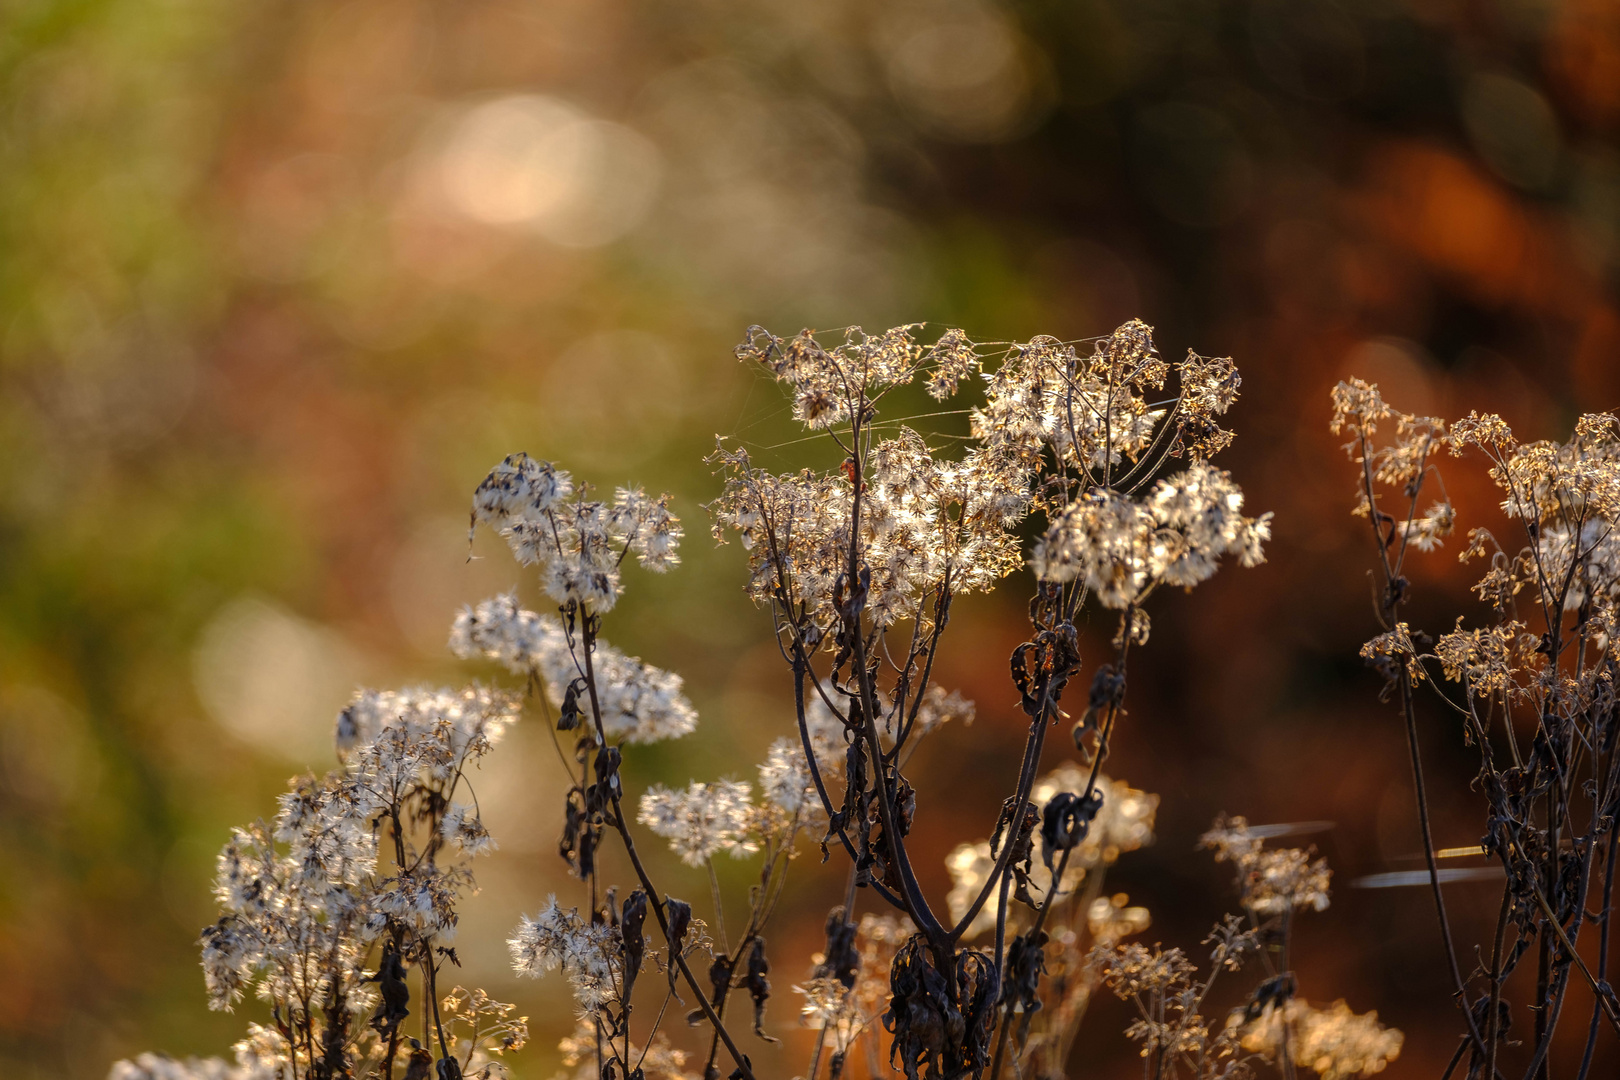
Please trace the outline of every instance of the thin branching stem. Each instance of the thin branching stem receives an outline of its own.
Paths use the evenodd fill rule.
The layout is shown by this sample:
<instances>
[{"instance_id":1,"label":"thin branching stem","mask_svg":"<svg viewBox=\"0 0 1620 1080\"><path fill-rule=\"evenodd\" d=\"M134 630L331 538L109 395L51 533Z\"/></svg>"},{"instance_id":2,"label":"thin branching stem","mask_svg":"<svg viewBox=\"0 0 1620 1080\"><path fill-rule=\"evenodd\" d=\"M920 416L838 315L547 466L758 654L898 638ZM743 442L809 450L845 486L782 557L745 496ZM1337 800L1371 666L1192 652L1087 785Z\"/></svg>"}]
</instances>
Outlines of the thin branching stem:
<instances>
[{"instance_id":1,"label":"thin branching stem","mask_svg":"<svg viewBox=\"0 0 1620 1080\"><path fill-rule=\"evenodd\" d=\"M639 856L622 807L620 798L615 785L609 788L613 813L611 823L619 834L633 869L648 897L649 903L665 939L670 957L696 996L701 1010L720 1037L732 1059L746 1080L754 1080L751 1066L732 1038L681 953L680 944L671 934L662 896L651 880ZM594 650L595 634L591 619L587 617L584 628L582 653L587 688L598 739L604 747L607 741L596 684L592 655Z\"/></svg>"}]
</instances>

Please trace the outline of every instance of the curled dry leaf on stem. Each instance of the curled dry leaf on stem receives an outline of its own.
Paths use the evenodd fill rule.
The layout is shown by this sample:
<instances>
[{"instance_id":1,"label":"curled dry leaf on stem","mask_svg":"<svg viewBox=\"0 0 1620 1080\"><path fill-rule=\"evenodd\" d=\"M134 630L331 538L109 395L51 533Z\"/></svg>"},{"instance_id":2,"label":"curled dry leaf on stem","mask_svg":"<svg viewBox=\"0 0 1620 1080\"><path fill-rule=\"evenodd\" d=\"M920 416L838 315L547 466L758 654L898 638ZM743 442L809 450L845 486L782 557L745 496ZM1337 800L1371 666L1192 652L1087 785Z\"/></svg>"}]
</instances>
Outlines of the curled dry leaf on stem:
<instances>
[{"instance_id":1,"label":"curled dry leaf on stem","mask_svg":"<svg viewBox=\"0 0 1620 1080\"><path fill-rule=\"evenodd\" d=\"M1092 786L1091 798L1101 800L1091 817L1076 822L1065 840L1052 839L1067 846L1049 847L1044 827L1040 835L1040 858L1029 868L1030 889L1037 899L1052 894L1053 864L1068 852L1067 865L1055 899L1062 903L1074 898L1087 880L1088 873L1103 871L1123 854L1151 844L1158 796L1130 788L1127 784L1100 775ZM947 858L946 864L954 886L946 900L954 920L960 922L994 870L996 861L988 841L960 844ZM1045 814L1063 815L1069 804L1079 802L1089 777L1072 763L1063 763L1055 772L1037 781L1031 793L1031 802L1046 807ZM998 898L992 895L965 930L964 939L972 939L996 927L1000 906Z\"/></svg>"}]
</instances>

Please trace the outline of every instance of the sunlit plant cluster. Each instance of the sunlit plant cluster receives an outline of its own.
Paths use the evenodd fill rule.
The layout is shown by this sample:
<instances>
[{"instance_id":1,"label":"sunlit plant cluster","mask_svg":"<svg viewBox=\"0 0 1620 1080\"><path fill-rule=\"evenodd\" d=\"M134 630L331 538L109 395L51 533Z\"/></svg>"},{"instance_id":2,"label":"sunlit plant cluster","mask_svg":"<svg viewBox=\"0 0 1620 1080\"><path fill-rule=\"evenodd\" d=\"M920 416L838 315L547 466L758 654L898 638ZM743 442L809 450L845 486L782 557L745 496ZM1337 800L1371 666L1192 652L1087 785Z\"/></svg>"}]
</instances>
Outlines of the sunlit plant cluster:
<instances>
[{"instance_id":1,"label":"sunlit plant cluster","mask_svg":"<svg viewBox=\"0 0 1620 1080\"><path fill-rule=\"evenodd\" d=\"M797 419L843 458L836 468L775 474L756 465L745 448L722 442L713 455L720 491L708 508L715 540L741 546L747 592L770 617L789 715L751 780L702 777L676 788L634 780L641 746L699 732L680 677L617 650L603 638L632 560L653 573L675 568L684 532L667 499L626 487L605 498L552 464L514 453L476 487L471 524L500 534L555 607L534 613L506 594L465 609L450 632L456 656L493 661L515 676L511 688L363 690L336 721L339 769L295 781L272 821L238 830L218 860L219 921L202 935L209 1004L228 1009L251 993L263 1003L232 1064L145 1055L114 1067L114 1080L459 1080L508 1076L529 1029L512 1007L454 982L458 903L473 885L472 860L496 847L478 812L475 767L523 712L552 733L560 763L546 774L565 813L557 852L575 883L512 917L509 945L515 975L567 979L579 1023L559 1048L569 1074L601 1080L905 1077L1063 1077L1087 1006L1105 988L1141 1010L1130 1030L1150 1076L1245 1077L1258 1068L1309 1068L1331 1079L1376 1073L1400 1051L1401 1036L1342 1004L1316 1009L1299 994L1290 959L1294 915L1327 907L1330 871L1307 850L1265 848L1266 831L1221 820L1204 842L1236 870L1242 910L1215 927L1210 972L1201 979L1183 951L1138 943L1150 913L1104 887L1109 866L1153 840L1158 798L1102 771L1126 718L1129 657L1152 638L1147 606L1164 587L1196 587L1227 561L1262 563L1271 515L1246 516L1242 489L1210 459L1233 439L1221 425L1241 386L1230 359L1162 360L1148 326L1135 321L1091 342L976 343L955 329L924 341L921 326L782 337L752 326L736 354L783 384ZM1019 769L1004 778L999 813L949 854L950 893L931 897L919 881L908 840L930 808L909 770L917 745L973 722L977 707L953 688L941 648L957 597L998 587L1028 568L1028 631L1009 657L1010 692L1025 733ZM825 915L825 946L812 957L777 956L766 936L791 873L834 875L842 900ZM911 426L878 416L917 382L936 400L971 397L966 445L947 455ZM1102 657L1084 657L1078 624L1089 603L1106 616L1112 640ZM1224 1013L1206 999L1216 975L1262 968ZM656 837L680 859L679 881L660 887L642 854ZM726 896L715 860L747 860L755 875L744 896ZM760 1052L798 1026L806 1061L778 1068ZM604 845L631 874L615 881L604 867ZM701 1038L671 1038L668 1022L681 1016Z\"/></svg>"},{"instance_id":2,"label":"sunlit plant cluster","mask_svg":"<svg viewBox=\"0 0 1620 1080\"><path fill-rule=\"evenodd\" d=\"M1500 416L1475 413L1455 422L1402 413L1387 404L1375 386L1353 378L1333 390L1332 432L1350 436L1346 449L1357 470L1355 513L1367 521L1376 548L1374 608L1381 630L1361 652L1385 679L1384 697L1398 702L1407 732L1423 844L1450 980L1460 1012L1456 1062L1467 1061L1468 1075L1495 1076L1510 1055L1528 1054L1524 1076L1549 1076L1553 1039L1573 1000L1585 994L1577 1080L1591 1076L1600 1034L1620 1031L1620 1000L1603 976L1609 965L1620 802L1616 751L1620 728L1615 642L1620 603L1620 419L1606 413L1581 415L1568 442L1520 442ZM1407 560L1441 547L1457 528L1457 512L1435 465L1441 453L1485 459L1507 529L1471 528L1460 546L1459 559L1484 567L1472 590L1481 608L1444 631L1425 632L1409 624L1404 613L1414 597ZM1461 846L1437 846L1418 738L1419 695L1432 695L1477 758L1471 787L1483 805L1479 839ZM1494 934L1471 950L1460 950L1441 888L1442 873L1504 879ZM1438 869L1439 858L1486 858L1499 869ZM1580 949L1596 932L1596 948Z\"/></svg>"}]
</instances>

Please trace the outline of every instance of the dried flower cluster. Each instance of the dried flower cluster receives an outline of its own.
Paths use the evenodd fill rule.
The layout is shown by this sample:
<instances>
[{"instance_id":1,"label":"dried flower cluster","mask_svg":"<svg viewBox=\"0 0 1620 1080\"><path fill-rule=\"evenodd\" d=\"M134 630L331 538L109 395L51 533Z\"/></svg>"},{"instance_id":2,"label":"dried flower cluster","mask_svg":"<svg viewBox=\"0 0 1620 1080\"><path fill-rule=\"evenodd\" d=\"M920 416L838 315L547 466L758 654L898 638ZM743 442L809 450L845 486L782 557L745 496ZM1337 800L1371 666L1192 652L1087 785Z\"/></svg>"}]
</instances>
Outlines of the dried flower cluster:
<instances>
[{"instance_id":1,"label":"dried flower cluster","mask_svg":"<svg viewBox=\"0 0 1620 1080\"><path fill-rule=\"evenodd\" d=\"M568 633L559 619L521 609L515 597L507 593L466 609L452 625L450 650L463 659L481 657L496 661L513 673L544 681L551 705L564 711L564 715L578 717L579 695L587 675L576 662ZM604 726L610 737L636 745L686 736L696 729L697 714L683 694L681 677L629 657L605 642L598 642L593 659L598 700Z\"/></svg>"},{"instance_id":2,"label":"dried flower cluster","mask_svg":"<svg viewBox=\"0 0 1620 1080\"><path fill-rule=\"evenodd\" d=\"M688 1067L689 1053L673 1046L662 1031L655 1033L645 1048L631 1041L628 1047L628 1057L635 1062L643 1080L700 1080ZM562 1063L569 1071L558 1075L573 1080L600 1080L601 1074L598 1066L599 1044L594 1026L589 1021L582 1021L574 1033L560 1040L559 1047L562 1053Z\"/></svg>"},{"instance_id":3,"label":"dried flower cluster","mask_svg":"<svg viewBox=\"0 0 1620 1080\"><path fill-rule=\"evenodd\" d=\"M182 1064L148 1055L115 1068L116 1077L216 1076L247 1080L387 1074L398 1059L433 1061L433 1053L401 1027L413 1011L410 974L421 973L425 1036L431 1029L454 1075L493 1075L490 1054L518 1048L526 1038L524 1023L482 992L457 989L446 999L471 1029L464 1037L444 1022L434 991L442 965L453 958L458 900L474 883L467 860L495 846L477 811L470 774L518 714L521 699L500 691L471 686L461 691L425 688L394 692L362 691L337 719L336 732L344 766L320 779L308 775L295 779L272 820L237 829L219 857L214 891L224 915L201 935L203 973L212 1008L231 1009L249 989L270 1006L271 1025L251 1024L233 1067L217 1061Z\"/></svg>"},{"instance_id":4,"label":"dried flower cluster","mask_svg":"<svg viewBox=\"0 0 1620 1080\"><path fill-rule=\"evenodd\" d=\"M528 1017L512 1017L515 1006L492 999L482 990L469 990L458 986L441 1000L440 1013L466 1059L462 1068L463 1075L474 1075L473 1067L481 1056L487 1061L483 1069L478 1071L502 1076L509 1071L500 1061L490 1059L523 1049L529 1038Z\"/></svg>"},{"instance_id":5,"label":"dried flower cluster","mask_svg":"<svg viewBox=\"0 0 1620 1080\"><path fill-rule=\"evenodd\" d=\"M612 504L588 499L588 488L576 489L570 474L522 453L511 455L493 469L474 494L472 528L484 523L501 534L521 565L539 567L543 587L560 605L577 604L599 615L611 609L622 591L619 567L627 553L633 553L643 567L661 573L679 562L676 550L683 534L678 521L668 510L668 495L651 500L639 489L618 488Z\"/></svg>"},{"instance_id":6,"label":"dried flower cluster","mask_svg":"<svg viewBox=\"0 0 1620 1080\"><path fill-rule=\"evenodd\" d=\"M1219 819L1199 844L1214 851L1216 860L1234 865L1244 915L1228 915L1203 942L1211 947L1208 975L1199 980L1197 968L1182 950L1099 941L1088 962L1117 997L1135 1002L1140 1017L1126 1033L1138 1042L1154 1076L1206 1079L1250 1077L1257 1062L1278 1063L1290 1076L1289 1065L1305 1066L1329 1080L1369 1076L1382 1070L1401 1053L1404 1034L1380 1024L1375 1013L1356 1015L1341 1000L1325 1010L1314 1007L1298 994L1298 980L1290 965L1294 912L1326 909L1329 871L1324 860L1311 861L1309 852L1298 848L1266 849L1263 840L1241 817ZM1207 1017L1209 995L1220 974L1239 971L1258 960L1266 974L1241 1006L1229 1012L1224 1023Z\"/></svg>"},{"instance_id":7,"label":"dried flower cluster","mask_svg":"<svg viewBox=\"0 0 1620 1080\"><path fill-rule=\"evenodd\" d=\"M576 999L584 1013L594 1016L605 1003L618 999L624 980L621 958L624 952L622 933L618 926L581 919L576 909L562 910L553 895L532 919L524 915L516 933L508 942L515 971L521 975L536 977L560 967L568 978Z\"/></svg>"},{"instance_id":8,"label":"dried flower cluster","mask_svg":"<svg viewBox=\"0 0 1620 1080\"><path fill-rule=\"evenodd\" d=\"M642 796L638 821L656 834L670 840L672 849L690 866L702 866L714 855L723 851L737 857L747 857L760 849L753 836L755 815L751 786L745 782L721 781L716 783L692 782L685 791L671 791L656 785Z\"/></svg>"},{"instance_id":9,"label":"dried flower cluster","mask_svg":"<svg viewBox=\"0 0 1620 1080\"><path fill-rule=\"evenodd\" d=\"M787 340L755 326L737 352L790 388L799 421L825 434L845 455L838 470L777 475L755 466L745 448L720 447L715 456L725 487L710 509L719 541L735 535L748 553L751 596L770 607L793 680L800 743L828 825L824 845L836 843L851 857L851 900L866 889L917 928L892 954L886 1028L891 1063L907 1076L995 1075L1041 1048L1055 1061L1080 1011L1031 1030L1048 964L1046 920L1058 905L1069 942L1087 935L1095 893L1079 903L1075 889L1100 886L1100 868L1150 839L1155 799L1099 776L1109 737L1124 710L1126 653L1149 637L1145 603L1160 584L1196 585L1229 555L1250 566L1261 561L1270 517L1243 517L1241 491L1207 458L1231 441L1217 421L1235 400L1239 383L1232 362L1196 357L1174 366L1158 357L1148 326L1132 321L1084 350L1049 337L989 350L954 330L925 345L913 325L870 336L855 328L829 344L807 331ZM1029 638L1011 657L1011 676L1029 726L1022 768L986 843L962 845L949 859L955 883L943 922L918 885L905 842L922 799L903 771L918 738L965 711L939 688L935 661L954 597L990 588L1027 562L1037 578ZM919 380L941 402L978 380L984 388L963 450L946 459L913 427L883 428L878 409L895 388ZM1090 677L1084 709L1071 734L1086 763L1036 785L1045 739L1070 680ZM1091 596L1121 613L1111 658L1088 669L1081 656L1074 616ZM852 954L856 924L841 915L829 919L827 960ZM1031 512L1045 516L1043 536L1026 558L1016 533ZM1057 997L1079 995L1078 963L1071 957ZM830 1058L835 1076L850 1046L839 1035ZM1174 398L1153 402L1173 373L1181 386ZM1182 473L1160 477L1167 460L1189 458ZM962 944L995 929L989 950ZM824 980L816 1014L833 1016ZM1015 900L1032 914L1010 919ZM1104 916L1102 932L1124 931Z\"/></svg>"},{"instance_id":10,"label":"dried flower cluster","mask_svg":"<svg viewBox=\"0 0 1620 1080\"><path fill-rule=\"evenodd\" d=\"M1602 1028L1620 1033L1620 1002L1607 982L1620 786L1615 754L1620 725L1613 640L1620 609L1620 557L1614 530L1620 519L1620 420L1608 413L1581 416L1568 442L1520 442L1500 416L1473 413L1454 423L1400 413L1368 383L1351 379L1333 390L1332 431L1350 436L1346 449L1359 471L1355 512L1369 521L1377 554L1377 616L1382 630L1361 652L1385 680L1384 697L1400 701L1417 791L1417 810L1445 956L1457 1001L1470 1076L1496 1072L1522 1037L1530 1075L1545 1074L1553 1037L1576 985L1591 998L1579 1078L1589 1074ZM1429 687L1479 758L1472 785L1485 799L1479 852L1503 868L1505 881L1496 932L1472 970L1464 971L1443 898L1418 739L1417 690ZM1401 618L1413 592L1406 565L1409 551L1434 551L1456 528L1457 515L1433 462L1442 449L1454 456L1481 456L1499 494L1505 539L1484 527L1471 528L1458 555L1463 562L1484 559L1484 572L1472 590L1484 608L1474 620L1459 615L1452 630L1431 637ZM1535 966L1529 1036L1508 1035L1516 1017L1507 982L1527 957ZM1594 923L1599 942L1593 964L1583 957L1578 943Z\"/></svg>"},{"instance_id":11,"label":"dried flower cluster","mask_svg":"<svg viewBox=\"0 0 1620 1080\"><path fill-rule=\"evenodd\" d=\"M504 594L463 610L450 631L451 652L517 676L523 689L362 691L336 721L341 769L295 782L273 822L238 830L220 858L217 893L224 915L202 938L206 987L217 1008L256 992L273 1023L251 1026L233 1065L145 1056L115 1067L115 1080L457 1080L508 1076L502 1056L528 1041L528 1021L480 990L440 987L476 856L496 849L472 788L477 764L531 701L556 747L564 824L557 851L578 889L518 918L507 942L515 975L567 979L579 1024L560 1046L567 1075L595 1080L757 1080L749 1046L772 1042L769 928L804 838L843 876L843 901L826 916L826 943L795 990L815 1040L806 1080L892 1073L914 1080L1063 1076L1081 1017L1104 985L1143 1008L1132 1030L1156 1076L1240 1076L1258 1059L1305 1065L1332 1079L1375 1072L1398 1053L1401 1036L1341 1007L1314 1010L1295 994L1287 947L1294 913L1327 906L1327 867L1299 849L1268 850L1240 818L1221 822L1205 841L1238 870L1245 918L1229 917L1210 939L1217 974L1258 957L1269 975L1225 1025L1204 1019L1208 987L1181 951L1136 944L1152 917L1103 885L1116 860L1153 842L1159 799L1101 772L1126 711L1128 656L1150 639L1146 605L1162 585L1192 588L1226 561L1260 564L1271 515L1245 516L1242 490L1209 459L1233 439L1220 425L1240 386L1230 359L1161 360L1148 327L1136 321L1082 345L1045 338L987 348L952 329L925 343L919 326L783 338L753 326L736 354L787 387L797 419L842 454L838 468L770 474L738 446L716 450L722 490L709 508L716 540L738 539L747 554L747 594L769 610L794 702L754 776L632 788L625 775L644 745L692 735L698 723L679 676L622 653L603 640L631 559L652 572L676 566L682 530L668 500L625 487L603 502L559 467L518 453L497 464L474 491L470 523L499 533L556 609L537 613ZM1026 567L1032 570L1028 634L1008 659L1024 754L980 840L950 854L951 892L931 899L917 879L907 841L932 796L906 773L920 740L973 723L978 708L949 686L941 645L956 597L989 589ZM949 455L906 422L877 419L896 389L920 381L936 401L968 393L969 432ZM1505 695L1493 672L1516 644L1478 634L1448 647L1448 669ZM661 839L707 895L702 912L656 885L643 850L649 836ZM707 1050L674 1046L662 1024L677 999ZM1091 600L1118 629L1094 658L1081 628ZM714 863L722 854L751 868L745 897L729 896ZM1547 547L1544 562L1587 567L1598 540ZM1407 451L1378 458L1377 474L1409 482L1424 466ZM1047 733L1068 717L1073 760L1048 761ZM1451 528L1439 512L1401 533L1422 547ZM1604 603L1606 583L1580 570L1582 612ZM1417 646L1391 637L1376 655L1399 668ZM603 863L629 866L632 880L610 880Z\"/></svg>"},{"instance_id":12,"label":"dried flower cluster","mask_svg":"<svg viewBox=\"0 0 1620 1080\"><path fill-rule=\"evenodd\" d=\"M1239 1078L1251 1074L1237 1034L1226 1028L1213 1029L1201 1010L1220 973L1239 969L1245 956L1256 948L1252 932L1242 930L1231 920L1217 928L1208 978L1198 981L1196 965L1178 948L1165 949L1132 943L1103 952L1094 958L1103 982L1118 998L1135 1002L1140 1017L1127 1028L1126 1036L1139 1044L1154 1077Z\"/></svg>"},{"instance_id":13,"label":"dried flower cluster","mask_svg":"<svg viewBox=\"0 0 1620 1080\"><path fill-rule=\"evenodd\" d=\"M1255 518L1242 517L1243 495L1227 473L1203 461L1187 470L1157 482L1144 500L1108 491L1091 492L1067 506L1035 549L1032 563L1038 578L1056 582L1082 581L1106 607L1120 609L1141 604L1161 584L1190 588L1214 575L1220 557L1235 556L1244 567L1263 562L1262 543L1270 538L1270 514Z\"/></svg>"},{"instance_id":14,"label":"dried flower cluster","mask_svg":"<svg viewBox=\"0 0 1620 1080\"><path fill-rule=\"evenodd\" d=\"M1325 859L1310 860L1310 852L1299 849L1263 849L1263 838L1254 834L1242 816L1219 819L1213 828L1201 837L1200 846L1214 850L1216 862L1231 862L1238 873L1243 907L1259 916L1276 916L1307 909L1321 912L1329 906L1329 883L1331 875Z\"/></svg>"},{"instance_id":15,"label":"dried flower cluster","mask_svg":"<svg viewBox=\"0 0 1620 1080\"><path fill-rule=\"evenodd\" d=\"M1404 1041L1402 1033L1379 1024L1376 1013L1354 1014L1343 1000L1321 1010L1296 997L1281 1005L1267 1004L1258 1019L1244 1026L1240 1047L1273 1059L1287 1054L1294 1064L1313 1069L1325 1080L1340 1080L1379 1073L1398 1056Z\"/></svg>"}]
</instances>

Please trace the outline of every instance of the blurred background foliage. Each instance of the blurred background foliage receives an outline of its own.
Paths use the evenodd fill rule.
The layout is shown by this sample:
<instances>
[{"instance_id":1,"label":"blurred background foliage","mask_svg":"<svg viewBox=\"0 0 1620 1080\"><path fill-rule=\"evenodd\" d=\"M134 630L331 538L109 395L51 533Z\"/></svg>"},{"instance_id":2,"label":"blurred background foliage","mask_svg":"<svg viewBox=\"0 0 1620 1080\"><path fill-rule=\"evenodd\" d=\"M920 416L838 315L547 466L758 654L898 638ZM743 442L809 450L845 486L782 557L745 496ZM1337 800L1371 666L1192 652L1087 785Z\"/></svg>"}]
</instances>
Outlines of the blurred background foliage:
<instances>
[{"instance_id":1,"label":"blurred background foliage","mask_svg":"<svg viewBox=\"0 0 1620 1080\"><path fill-rule=\"evenodd\" d=\"M942 321L986 339L1097 335L1138 314L1154 326L1163 352L1234 355L1246 379L1227 465L1277 524L1270 563L1161 602L1110 771L1162 796L1159 845L1122 861L1117 879L1156 914L1151 937L1190 946L1231 901L1229 884L1191 844L1218 809L1260 820L1335 820L1318 841L1340 875L1334 908L1304 926L1303 993L1374 1009L1410 1034L1399 1074L1436 1073L1455 1044L1431 910L1421 890L1355 891L1354 875L1419 865L1402 736L1354 653L1373 625L1349 469L1325 428L1327 387L1360 372L1410 411L1500 410L1531 438L1564 433L1577 410L1620 406L1620 6L1610 0L988 0L657 2L630 0L3 0L0 30L0 1073L16 1078L99 1078L113 1059L142 1049L226 1053L244 1019L205 1012L193 936L211 918L210 861L231 825L266 813L290 772L330 765L329 722L355 685L469 678L442 647L458 606L525 579L497 544L465 545L469 491L500 456L524 448L605 487L628 480L674 491L689 528L685 568L663 579L634 576L609 639L683 675L705 721L697 737L634 763L644 779L746 775L790 709L765 617L742 602L739 552L709 545L701 505L717 488L701 458L717 433L743 440L773 467L826 461L796 437L775 388L729 357L742 329ZM530 726L496 755L480 793L501 847L463 921L464 977L535 1016L540 1037L513 1065L521 1078L550 1076L570 1008L558 982L515 983L501 943L518 913L569 887L551 850L561 802L544 737ZM1021 742L1003 665L1023 625L1020 582L958 611L947 682L979 700L980 721L924 750L920 850L942 896L944 852L987 831ZM774 943L776 1022L787 1027L827 903L808 857ZM1454 724L1426 716L1442 844L1478 837ZM1431 630L1469 607L1460 570L1444 552L1420 564ZM1132 1067L1119 1010L1098 1007L1080 1044L1090 1072ZM1465 525L1490 519L1492 501L1472 465L1447 474ZM1495 914L1494 886L1455 889L1465 930ZM665 859L668 887L699 899L704 889ZM760 1051L784 1077L803 1059Z\"/></svg>"}]
</instances>

